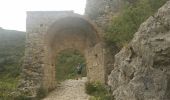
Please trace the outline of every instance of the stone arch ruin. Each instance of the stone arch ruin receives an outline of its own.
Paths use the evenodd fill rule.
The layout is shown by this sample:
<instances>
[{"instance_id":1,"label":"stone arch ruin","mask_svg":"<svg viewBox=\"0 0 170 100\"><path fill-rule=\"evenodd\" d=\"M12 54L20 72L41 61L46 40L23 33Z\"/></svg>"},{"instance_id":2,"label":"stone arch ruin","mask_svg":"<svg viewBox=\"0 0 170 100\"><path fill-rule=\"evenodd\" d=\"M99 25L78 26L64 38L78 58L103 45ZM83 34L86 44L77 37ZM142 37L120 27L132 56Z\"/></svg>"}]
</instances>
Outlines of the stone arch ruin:
<instances>
[{"instance_id":1,"label":"stone arch ruin","mask_svg":"<svg viewBox=\"0 0 170 100\"><path fill-rule=\"evenodd\" d=\"M25 55L22 73L22 79L19 87L28 95L32 96L36 96L37 92L38 89L42 88L48 91L49 91L55 88L56 84L55 75L55 58L59 52L65 49L73 48L78 50L85 56L87 64L87 73L88 81L92 82L94 81L98 81L102 83L105 83L106 77L105 73L104 60L104 51L105 53L103 46L100 36L100 32L95 25L84 17L80 15L76 14L72 12L60 12L52 11L48 12L40 11L34 11L32 12L27 12L27 35Z\"/></svg>"}]
</instances>

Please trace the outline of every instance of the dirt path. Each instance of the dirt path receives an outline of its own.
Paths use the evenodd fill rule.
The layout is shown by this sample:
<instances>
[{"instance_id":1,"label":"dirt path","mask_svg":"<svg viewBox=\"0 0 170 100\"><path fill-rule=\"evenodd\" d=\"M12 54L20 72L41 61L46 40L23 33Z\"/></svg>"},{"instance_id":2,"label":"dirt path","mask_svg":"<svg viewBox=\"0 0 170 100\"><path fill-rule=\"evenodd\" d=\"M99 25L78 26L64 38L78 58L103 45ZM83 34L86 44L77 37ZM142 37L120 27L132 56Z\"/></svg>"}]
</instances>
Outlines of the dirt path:
<instances>
[{"instance_id":1,"label":"dirt path","mask_svg":"<svg viewBox=\"0 0 170 100\"><path fill-rule=\"evenodd\" d=\"M45 98L42 100L88 100L89 96L85 93L85 83L87 80L87 78L83 78L80 80L74 80L70 79L63 82L59 85L58 85L57 89L52 92Z\"/></svg>"}]
</instances>

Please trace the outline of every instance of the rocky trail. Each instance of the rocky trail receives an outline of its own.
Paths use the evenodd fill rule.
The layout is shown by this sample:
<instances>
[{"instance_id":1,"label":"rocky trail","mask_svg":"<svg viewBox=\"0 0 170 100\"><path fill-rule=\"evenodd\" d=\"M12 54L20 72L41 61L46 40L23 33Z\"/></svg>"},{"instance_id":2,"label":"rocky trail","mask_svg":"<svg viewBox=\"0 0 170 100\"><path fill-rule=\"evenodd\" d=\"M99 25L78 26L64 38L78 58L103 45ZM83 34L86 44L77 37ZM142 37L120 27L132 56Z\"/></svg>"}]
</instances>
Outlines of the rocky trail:
<instances>
[{"instance_id":1,"label":"rocky trail","mask_svg":"<svg viewBox=\"0 0 170 100\"><path fill-rule=\"evenodd\" d=\"M82 79L76 80L71 79L67 80L64 81L59 84L58 85L56 89L56 90L53 91L45 98L42 100L88 100L89 98L89 97L85 92L85 83L87 80L87 78L83 77Z\"/></svg>"}]
</instances>

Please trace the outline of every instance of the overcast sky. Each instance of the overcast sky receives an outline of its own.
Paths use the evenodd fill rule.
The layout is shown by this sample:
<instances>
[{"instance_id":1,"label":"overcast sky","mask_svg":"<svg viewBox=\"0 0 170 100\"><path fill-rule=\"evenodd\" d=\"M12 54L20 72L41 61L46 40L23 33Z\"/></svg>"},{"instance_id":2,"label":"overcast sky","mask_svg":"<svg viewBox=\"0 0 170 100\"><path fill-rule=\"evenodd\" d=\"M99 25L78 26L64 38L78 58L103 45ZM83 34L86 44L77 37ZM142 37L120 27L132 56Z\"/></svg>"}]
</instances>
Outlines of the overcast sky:
<instances>
[{"instance_id":1,"label":"overcast sky","mask_svg":"<svg viewBox=\"0 0 170 100\"><path fill-rule=\"evenodd\" d=\"M4 28L5 29L9 29L16 30L25 31L26 26L26 11L55 11L70 10L74 10L74 12L81 14L85 13L84 12L86 1L87 0L0 0L0 27Z\"/></svg>"}]
</instances>

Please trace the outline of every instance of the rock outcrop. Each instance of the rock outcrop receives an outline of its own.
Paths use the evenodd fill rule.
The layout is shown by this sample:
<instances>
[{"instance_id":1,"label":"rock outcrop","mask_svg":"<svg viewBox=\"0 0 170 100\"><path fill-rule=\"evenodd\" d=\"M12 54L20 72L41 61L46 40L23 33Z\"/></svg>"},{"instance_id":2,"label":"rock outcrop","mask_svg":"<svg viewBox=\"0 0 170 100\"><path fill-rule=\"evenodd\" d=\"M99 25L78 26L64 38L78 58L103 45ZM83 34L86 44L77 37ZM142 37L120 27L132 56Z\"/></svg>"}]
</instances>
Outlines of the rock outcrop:
<instances>
[{"instance_id":1,"label":"rock outcrop","mask_svg":"<svg viewBox=\"0 0 170 100\"><path fill-rule=\"evenodd\" d=\"M159 9L158 13L153 16L152 16L145 22L141 25L138 31L134 36L133 40L125 47L115 56L115 60L114 69L109 76L109 79L108 84L110 85L113 92L114 100L170 100L170 1L168 1L163 7Z\"/></svg>"}]
</instances>

